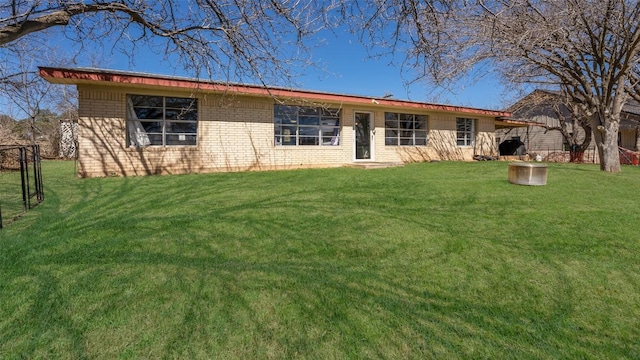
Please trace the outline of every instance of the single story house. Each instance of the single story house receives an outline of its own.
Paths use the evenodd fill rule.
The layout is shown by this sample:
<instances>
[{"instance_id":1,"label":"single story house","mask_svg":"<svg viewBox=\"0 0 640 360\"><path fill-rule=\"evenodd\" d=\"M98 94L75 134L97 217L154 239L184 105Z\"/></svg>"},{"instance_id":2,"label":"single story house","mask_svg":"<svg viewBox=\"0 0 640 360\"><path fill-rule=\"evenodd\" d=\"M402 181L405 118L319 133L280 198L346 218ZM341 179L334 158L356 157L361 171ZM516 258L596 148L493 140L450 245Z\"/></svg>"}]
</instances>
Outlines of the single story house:
<instances>
[{"instance_id":1,"label":"single story house","mask_svg":"<svg viewBox=\"0 0 640 360\"><path fill-rule=\"evenodd\" d=\"M501 119L510 116L507 112L392 99L273 87L207 81L185 78L88 68L62 68L40 67L40 76L52 83L77 85L79 100L78 140L79 176L86 177L225 171L259 170L341 166L362 163L402 163L440 159L455 160L471 160L476 156L496 156L495 132L496 124L511 126Z\"/></svg>"}]
</instances>

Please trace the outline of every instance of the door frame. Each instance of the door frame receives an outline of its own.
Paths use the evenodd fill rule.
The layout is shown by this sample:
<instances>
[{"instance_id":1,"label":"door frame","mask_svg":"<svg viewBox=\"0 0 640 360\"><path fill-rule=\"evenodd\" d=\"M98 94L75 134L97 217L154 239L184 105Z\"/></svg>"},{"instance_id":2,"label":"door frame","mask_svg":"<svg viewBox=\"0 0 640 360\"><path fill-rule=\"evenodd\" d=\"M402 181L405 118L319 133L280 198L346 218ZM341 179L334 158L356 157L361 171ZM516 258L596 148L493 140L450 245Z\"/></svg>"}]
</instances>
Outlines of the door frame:
<instances>
[{"instance_id":1,"label":"door frame","mask_svg":"<svg viewBox=\"0 0 640 360\"><path fill-rule=\"evenodd\" d=\"M370 162L375 161L375 116L373 111L359 110L354 110L353 115L353 162ZM370 143L369 144L370 157L367 159L357 159L357 139L356 122L356 118L357 114L369 114L369 128L368 130Z\"/></svg>"}]
</instances>

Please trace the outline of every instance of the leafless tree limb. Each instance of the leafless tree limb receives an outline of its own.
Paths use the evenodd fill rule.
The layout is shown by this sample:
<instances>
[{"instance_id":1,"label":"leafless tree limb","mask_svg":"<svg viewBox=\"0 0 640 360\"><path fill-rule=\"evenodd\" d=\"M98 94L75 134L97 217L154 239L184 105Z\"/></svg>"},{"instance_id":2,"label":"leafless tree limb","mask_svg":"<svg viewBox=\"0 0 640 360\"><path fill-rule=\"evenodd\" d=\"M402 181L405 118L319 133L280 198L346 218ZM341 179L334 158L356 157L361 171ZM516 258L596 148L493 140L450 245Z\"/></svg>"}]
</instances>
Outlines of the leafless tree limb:
<instances>
[{"instance_id":1,"label":"leafless tree limb","mask_svg":"<svg viewBox=\"0 0 640 360\"><path fill-rule=\"evenodd\" d=\"M416 78L425 77L440 83L457 79L479 65L491 64L494 71L510 82L519 84L552 86L568 94L582 116L589 119L599 153L601 170L615 172L620 171L617 142L621 111L631 91L629 84L637 84L638 64L640 60L640 8L635 0L492 0L442 0L428 3L408 0L369 1L376 5L384 4L386 11L380 13L380 23L367 33L373 41L379 33L386 35L386 42L406 46L405 64L416 72ZM377 24L370 20L365 24ZM384 46L385 41L377 41Z\"/></svg>"},{"instance_id":2,"label":"leafless tree limb","mask_svg":"<svg viewBox=\"0 0 640 360\"><path fill-rule=\"evenodd\" d=\"M80 48L98 46L106 39L113 40L117 49L134 59L139 48L147 47L156 51L159 57L167 57L176 54L172 59L196 76L219 77L221 72L239 81L250 79L272 84L295 80L293 65L311 66L309 49L313 47L312 35L333 23L329 14L336 6L332 0L315 1L307 0L221 0L171 0L158 2L147 0L99 1L71 1L63 0L35 1L13 0L0 5L0 47L9 45L20 38L42 35L52 31L63 32Z\"/></svg>"}]
</instances>

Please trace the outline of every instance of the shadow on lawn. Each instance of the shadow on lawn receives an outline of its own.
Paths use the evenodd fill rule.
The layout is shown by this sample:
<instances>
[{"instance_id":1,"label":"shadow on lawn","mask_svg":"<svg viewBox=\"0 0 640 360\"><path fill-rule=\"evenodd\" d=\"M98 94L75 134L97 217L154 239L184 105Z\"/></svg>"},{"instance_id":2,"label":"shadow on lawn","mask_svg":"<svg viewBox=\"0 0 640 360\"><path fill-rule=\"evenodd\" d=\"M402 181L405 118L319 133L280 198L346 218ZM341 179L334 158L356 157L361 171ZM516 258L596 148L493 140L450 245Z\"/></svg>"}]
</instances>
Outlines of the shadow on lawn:
<instances>
[{"instance_id":1,"label":"shadow on lawn","mask_svg":"<svg viewBox=\"0 0 640 360\"><path fill-rule=\"evenodd\" d=\"M430 275L397 265L386 266L375 263L389 254L367 243L366 233L362 234L357 252L350 244L340 244L340 222L325 228L314 220L322 214L331 214L331 206L305 197L309 194L287 194L287 198L266 191L262 198L249 200L220 196L220 203L203 206L176 176L175 187L155 187L154 180L122 179L117 187L107 192L104 181L84 181L79 187L83 198L68 212L83 215L46 226L42 233L59 235L54 239L34 238L34 247L14 247L15 264L2 263L0 267L9 284L20 279L32 279L35 290L20 304L14 304L16 316L1 322L2 344L17 343L14 354L6 344L0 354L34 357L48 355L75 358L130 356L161 357L284 357L525 357L548 358L588 356L603 343L591 341L598 334L572 330L567 321L575 295L564 271L557 267L549 280L558 285L551 311L535 311L498 303L475 301L457 293L455 285L430 280ZM352 195L343 205L352 207L345 212L363 211L357 195ZM291 227L309 226L308 238L287 238L296 234ZM206 192L224 194L234 183L218 183ZM178 216L164 217L159 210L165 206L182 209ZM250 214L276 210L267 223ZM61 207L57 194L48 192L48 199ZM366 219L349 225L367 227ZM170 221L170 227L155 227ZM298 216L281 217L286 212Z\"/></svg>"},{"instance_id":2,"label":"shadow on lawn","mask_svg":"<svg viewBox=\"0 0 640 360\"><path fill-rule=\"evenodd\" d=\"M216 254L196 257L136 252L113 252L108 249L87 245L34 263L28 273L18 275L36 277L39 289L21 323L31 324L32 343L20 353L28 357L42 353L42 348L55 349L63 342L73 358L95 357L97 351L106 357L118 356L131 350L132 354L171 357L196 357L207 355L207 349L217 349L217 353L228 351L238 357L293 356L304 354L313 357L323 357L332 355L376 357L472 356L476 348L494 348L494 355L570 357L594 346L562 333L565 308L547 318L536 318L508 307L464 301L446 289L425 289L418 285L429 282L418 278L413 285L390 278L375 271L315 262L292 261L251 263L228 259ZM91 309L74 309L75 296L92 298ZM571 289L565 289L567 298L557 300L559 308L568 307L571 301ZM69 282L83 289L71 295L61 284ZM78 269L81 276L59 275L66 268ZM114 339L113 333L120 331L130 335L114 338L123 342L100 344ZM158 282L144 275L151 270L164 279ZM89 340L86 332L103 334ZM323 353L323 344L328 344L333 348ZM136 300L153 302L149 304L135 304ZM5 324L4 331L16 324ZM151 344L143 341L148 338L153 339ZM52 267L52 271L38 270ZM161 303L152 303L160 297ZM26 334L14 334L19 338Z\"/></svg>"}]
</instances>

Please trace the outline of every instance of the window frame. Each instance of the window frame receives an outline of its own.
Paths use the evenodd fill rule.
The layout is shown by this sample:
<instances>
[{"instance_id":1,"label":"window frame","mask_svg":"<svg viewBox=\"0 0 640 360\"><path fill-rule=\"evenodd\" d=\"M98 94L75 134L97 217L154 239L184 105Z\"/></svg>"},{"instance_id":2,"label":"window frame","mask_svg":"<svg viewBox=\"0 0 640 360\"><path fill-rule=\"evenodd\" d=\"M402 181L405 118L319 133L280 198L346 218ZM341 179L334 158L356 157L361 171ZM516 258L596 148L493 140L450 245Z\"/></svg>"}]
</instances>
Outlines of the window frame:
<instances>
[{"instance_id":1,"label":"window frame","mask_svg":"<svg viewBox=\"0 0 640 360\"><path fill-rule=\"evenodd\" d=\"M140 94L126 94L127 103L126 130L126 140L128 148L152 147L198 147L199 122L198 99L194 97L171 96ZM136 144L131 138L133 134L145 137L148 144ZM143 124L159 123L159 131L149 131ZM145 109L153 114L148 118L139 118L140 111ZM193 131L179 131L181 126L194 127ZM151 136L160 138L161 143L151 140ZM172 127L177 127L178 131L173 131ZM148 104L139 104L145 100ZM161 104L157 104L157 100L161 100ZM130 114L135 114L135 120Z\"/></svg>"},{"instance_id":2,"label":"window frame","mask_svg":"<svg viewBox=\"0 0 640 360\"><path fill-rule=\"evenodd\" d=\"M469 118L462 118L458 117L456 120L456 145L459 147L470 147L475 146L476 136L476 125L477 119ZM460 130L461 121L464 128L463 130ZM461 132L464 135L461 138Z\"/></svg>"},{"instance_id":3,"label":"window frame","mask_svg":"<svg viewBox=\"0 0 640 360\"><path fill-rule=\"evenodd\" d=\"M331 147L340 146L342 133L341 118L342 113L341 109L333 108L291 105L274 104L274 147L307 147L311 146L318 147Z\"/></svg>"},{"instance_id":4,"label":"window frame","mask_svg":"<svg viewBox=\"0 0 640 360\"><path fill-rule=\"evenodd\" d=\"M415 114L395 112L385 112L385 146L429 146L429 116L424 114ZM419 123L418 117L423 119L419 121L424 125L417 129L415 125ZM408 127L403 127L403 124L407 124L410 121L412 126ZM424 137L415 135L420 132L424 132ZM389 125L395 121L396 127ZM391 132L395 132L395 136L389 136ZM411 136L406 136L409 132ZM424 143L419 143L421 139ZM395 118L391 118L392 114ZM407 116L411 118L409 121Z\"/></svg>"}]
</instances>

